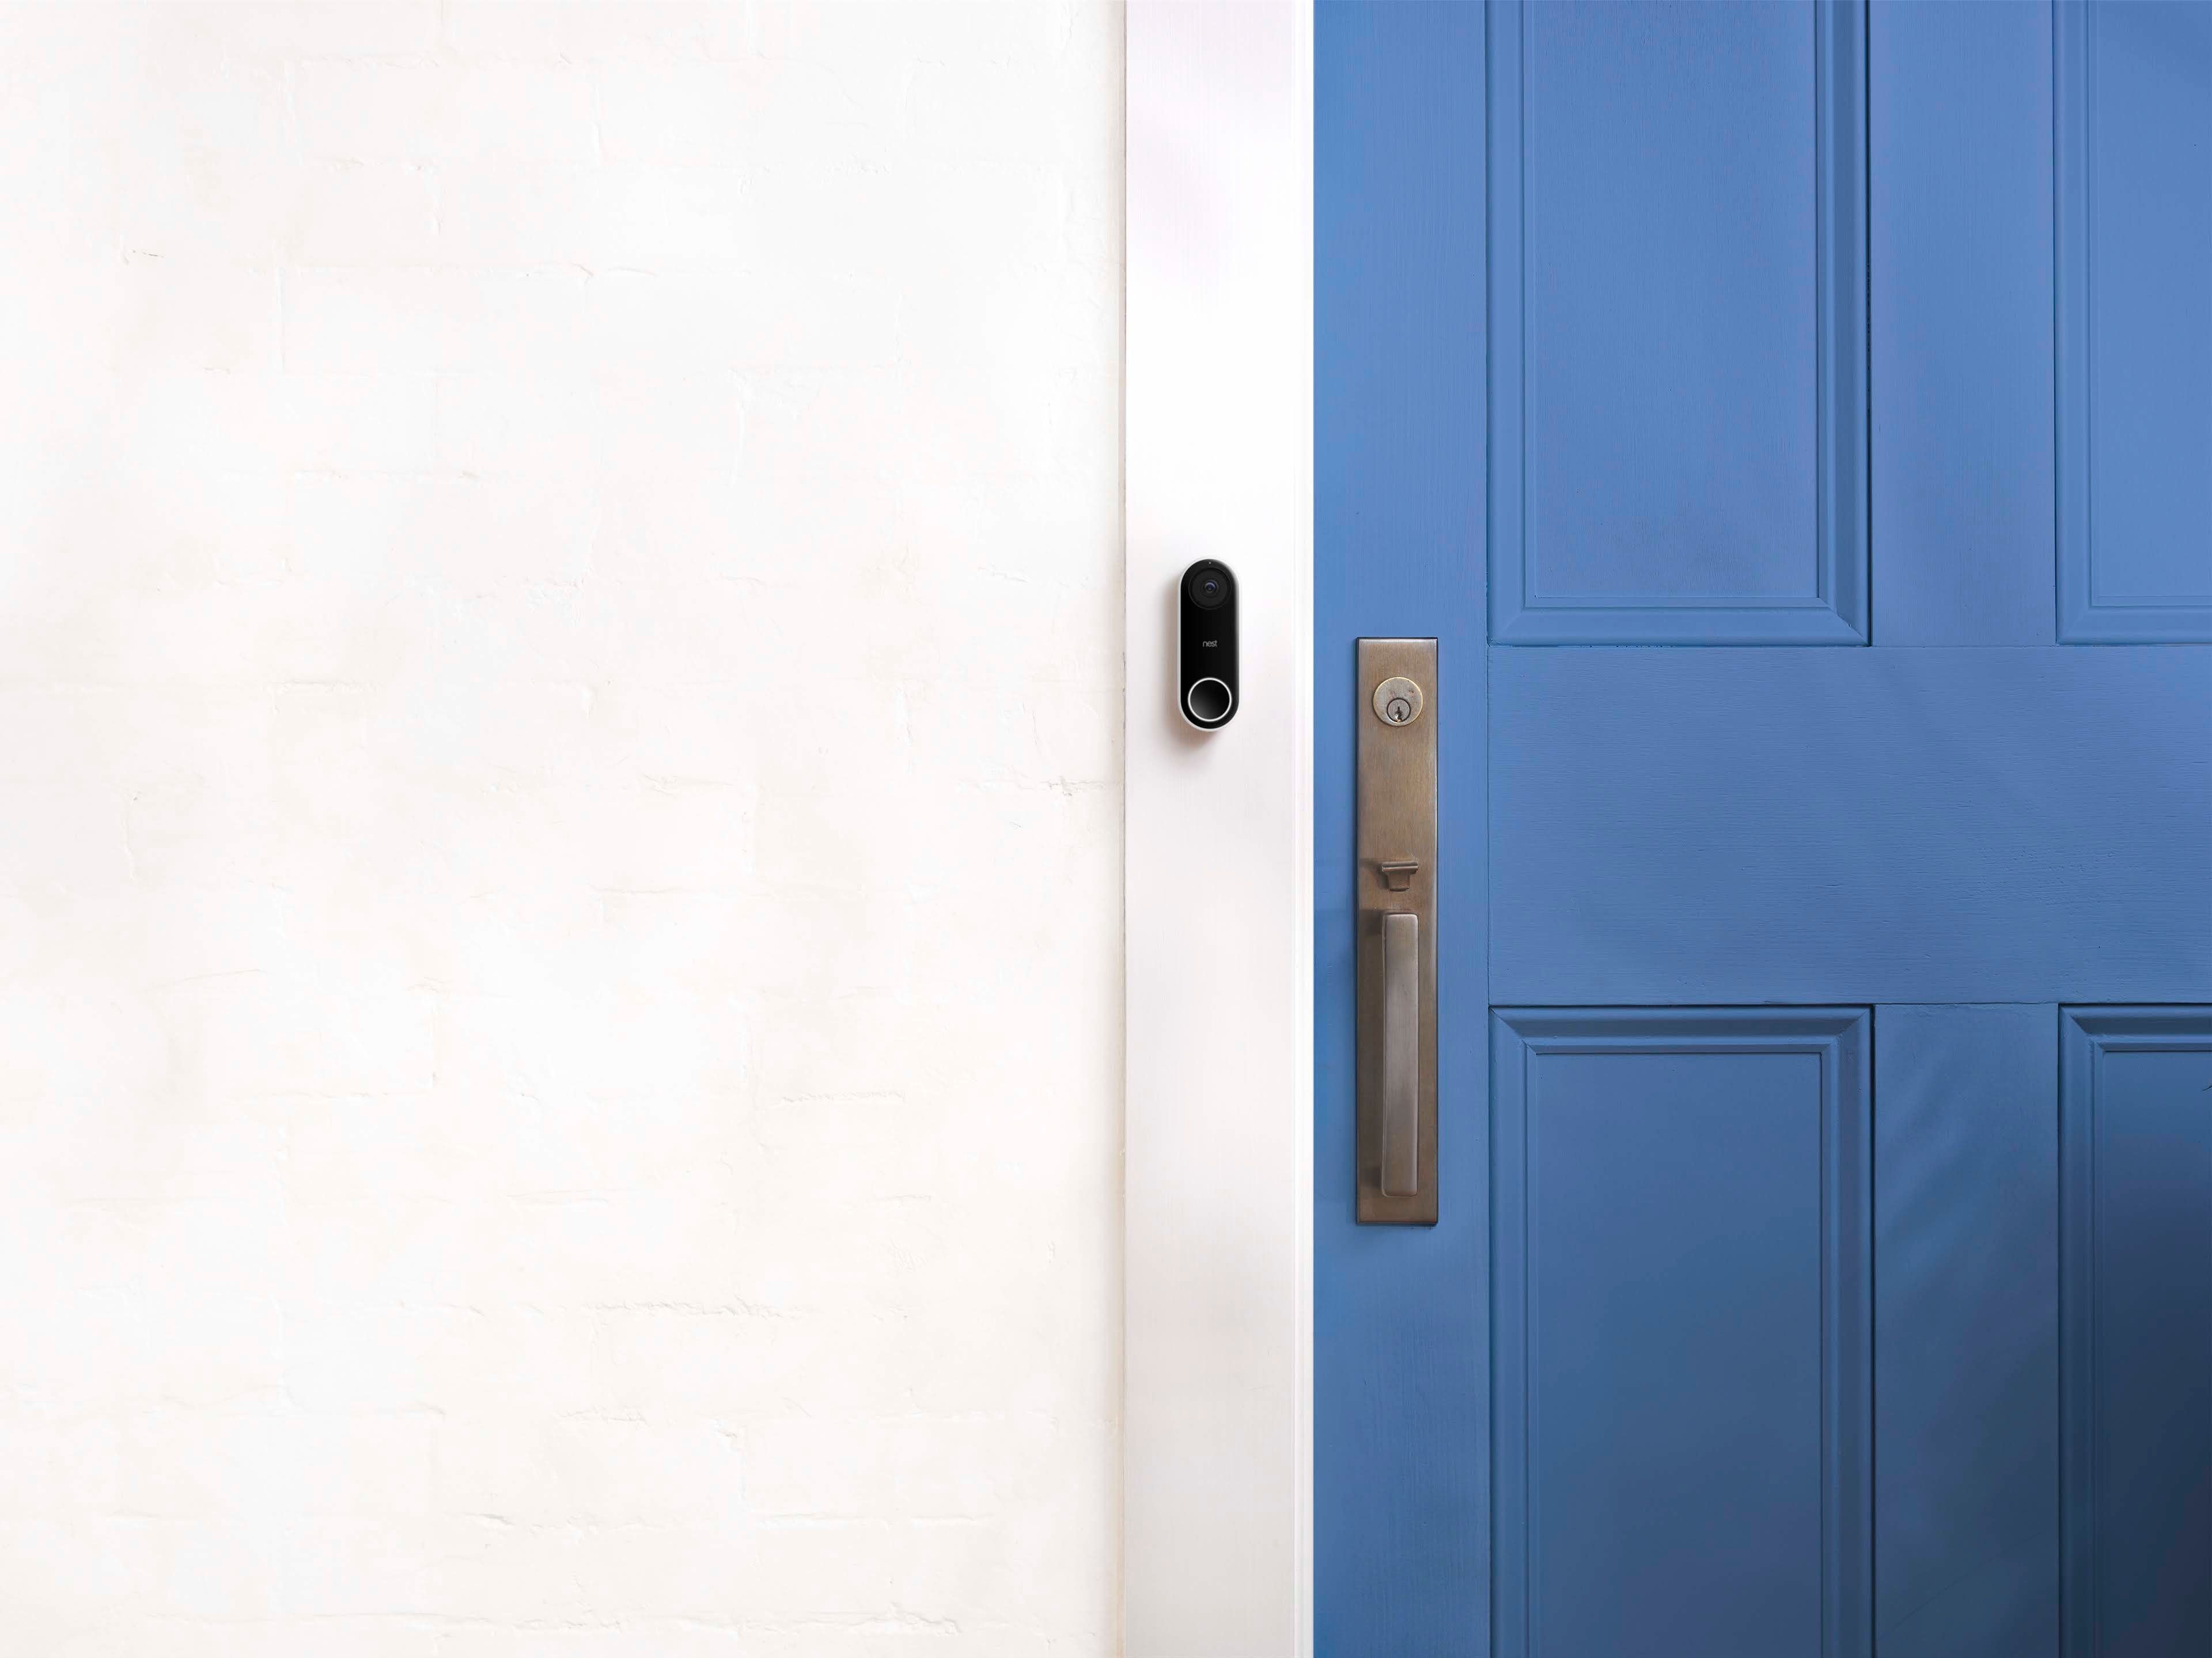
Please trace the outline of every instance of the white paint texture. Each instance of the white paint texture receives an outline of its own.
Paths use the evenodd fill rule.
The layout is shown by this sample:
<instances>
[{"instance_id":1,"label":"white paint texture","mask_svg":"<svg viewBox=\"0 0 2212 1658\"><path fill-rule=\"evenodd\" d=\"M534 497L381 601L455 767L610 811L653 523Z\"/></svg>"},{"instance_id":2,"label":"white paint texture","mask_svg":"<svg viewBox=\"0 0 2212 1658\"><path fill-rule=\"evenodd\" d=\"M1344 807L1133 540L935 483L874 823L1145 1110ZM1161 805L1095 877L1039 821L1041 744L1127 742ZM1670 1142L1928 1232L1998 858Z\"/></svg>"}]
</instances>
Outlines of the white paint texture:
<instances>
[{"instance_id":1,"label":"white paint texture","mask_svg":"<svg viewBox=\"0 0 2212 1658\"><path fill-rule=\"evenodd\" d=\"M1136 0L1128 9L1127 507L1128 522L1127 769L1127 964L1124 1625L1130 1658L1295 1658L1311 1650L1312 783L1311 739L1311 13L1303 0ZM1175 710L1170 626L1180 573L1201 555L1223 558L1239 577L1241 704L1230 726L1200 734Z\"/></svg>"},{"instance_id":2,"label":"white paint texture","mask_svg":"<svg viewBox=\"0 0 2212 1658\"><path fill-rule=\"evenodd\" d=\"M1094 7L554 8L452 5L9 9L0 27L0 1647L13 1658L1105 1654L1116 1646L1121 1034L1120 19Z\"/></svg>"}]
</instances>

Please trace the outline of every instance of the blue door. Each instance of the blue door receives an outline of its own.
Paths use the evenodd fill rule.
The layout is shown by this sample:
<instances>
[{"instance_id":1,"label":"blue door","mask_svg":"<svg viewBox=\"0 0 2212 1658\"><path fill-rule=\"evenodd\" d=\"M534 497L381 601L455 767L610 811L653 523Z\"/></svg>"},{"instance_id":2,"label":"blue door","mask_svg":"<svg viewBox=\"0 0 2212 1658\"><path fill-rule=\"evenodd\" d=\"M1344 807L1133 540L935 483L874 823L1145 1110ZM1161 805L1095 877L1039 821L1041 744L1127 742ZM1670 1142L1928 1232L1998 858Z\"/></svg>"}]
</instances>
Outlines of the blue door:
<instances>
[{"instance_id":1,"label":"blue door","mask_svg":"<svg viewBox=\"0 0 2212 1658\"><path fill-rule=\"evenodd\" d=\"M1316 1642L1322 1658L2203 1658L2212 1652L2212 4L1329 3L1316 21ZM1356 639L1414 635L1439 641L1437 1224L1357 1224L1353 945L1378 905L1352 865Z\"/></svg>"}]
</instances>

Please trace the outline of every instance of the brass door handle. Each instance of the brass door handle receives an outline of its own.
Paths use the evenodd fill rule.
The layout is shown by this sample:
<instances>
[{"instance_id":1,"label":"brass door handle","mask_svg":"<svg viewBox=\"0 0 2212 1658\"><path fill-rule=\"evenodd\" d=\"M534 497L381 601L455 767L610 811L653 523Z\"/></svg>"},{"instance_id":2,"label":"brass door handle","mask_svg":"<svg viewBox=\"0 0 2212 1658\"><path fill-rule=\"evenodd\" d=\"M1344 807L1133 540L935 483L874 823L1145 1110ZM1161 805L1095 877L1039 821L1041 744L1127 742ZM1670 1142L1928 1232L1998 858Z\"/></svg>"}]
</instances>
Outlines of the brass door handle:
<instances>
[{"instance_id":1,"label":"brass door handle","mask_svg":"<svg viewBox=\"0 0 2212 1658\"><path fill-rule=\"evenodd\" d=\"M1372 1224L1433 1224L1438 1218L1438 735L1442 716L1437 640L1367 638L1358 641L1357 805L1355 853L1358 1221Z\"/></svg>"}]
</instances>

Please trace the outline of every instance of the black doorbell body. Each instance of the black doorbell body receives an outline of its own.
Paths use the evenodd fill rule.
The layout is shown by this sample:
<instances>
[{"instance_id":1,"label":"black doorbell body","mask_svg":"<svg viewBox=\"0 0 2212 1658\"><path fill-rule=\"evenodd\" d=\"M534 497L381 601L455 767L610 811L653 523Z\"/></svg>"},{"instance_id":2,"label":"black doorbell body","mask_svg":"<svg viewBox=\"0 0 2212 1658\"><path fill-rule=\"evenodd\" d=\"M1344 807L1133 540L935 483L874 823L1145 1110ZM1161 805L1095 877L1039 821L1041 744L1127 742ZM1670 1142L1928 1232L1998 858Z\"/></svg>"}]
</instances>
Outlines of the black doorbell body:
<instances>
[{"instance_id":1,"label":"black doorbell body","mask_svg":"<svg viewBox=\"0 0 2212 1658\"><path fill-rule=\"evenodd\" d=\"M1238 618L1236 580L1228 566L1207 558L1194 563L1182 574L1179 599L1179 707L1186 721L1200 730L1215 730L1229 722L1239 707L1241 694L1238 668Z\"/></svg>"}]
</instances>

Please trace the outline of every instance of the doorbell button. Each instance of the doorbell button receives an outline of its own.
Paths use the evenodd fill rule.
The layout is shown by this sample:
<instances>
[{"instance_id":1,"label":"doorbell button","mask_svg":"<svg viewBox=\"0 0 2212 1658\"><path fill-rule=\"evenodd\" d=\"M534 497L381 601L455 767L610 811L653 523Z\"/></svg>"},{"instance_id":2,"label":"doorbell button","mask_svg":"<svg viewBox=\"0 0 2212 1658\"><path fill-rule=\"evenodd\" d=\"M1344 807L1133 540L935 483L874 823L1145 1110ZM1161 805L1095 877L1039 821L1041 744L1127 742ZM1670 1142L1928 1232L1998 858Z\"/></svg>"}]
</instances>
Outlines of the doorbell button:
<instances>
[{"instance_id":1,"label":"doorbell button","mask_svg":"<svg viewBox=\"0 0 2212 1658\"><path fill-rule=\"evenodd\" d=\"M1221 678L1208 677L1199 679L1191 685L1186 698L1187 709L1194 721L1206 726L1218 724L1225 719L1233 708L1233 695L1228 685Z\"/></svg>"},{"instance_id":2,"label":"doorbell button","mask_svg":"<svg viewBox=\"0 0 2212 1658\"><path fill-rule=\"evenodd\" d=\"M1401 726L1410 724L1419 716L1423 707L1423 694L1418 683L1409 678L1394 676L1379 683L1373 695L1372 707L1378 719L1387 725Z\"/></svg>"}]
</instances>

